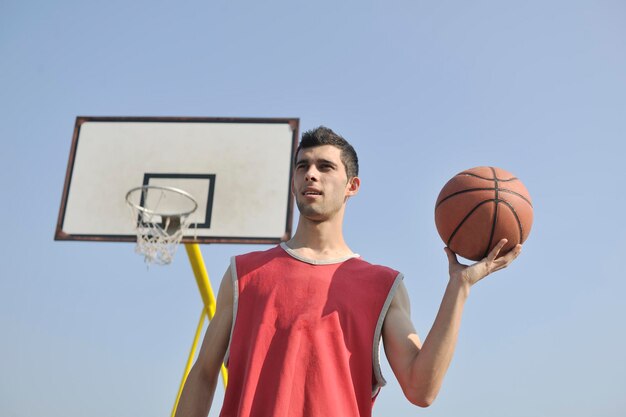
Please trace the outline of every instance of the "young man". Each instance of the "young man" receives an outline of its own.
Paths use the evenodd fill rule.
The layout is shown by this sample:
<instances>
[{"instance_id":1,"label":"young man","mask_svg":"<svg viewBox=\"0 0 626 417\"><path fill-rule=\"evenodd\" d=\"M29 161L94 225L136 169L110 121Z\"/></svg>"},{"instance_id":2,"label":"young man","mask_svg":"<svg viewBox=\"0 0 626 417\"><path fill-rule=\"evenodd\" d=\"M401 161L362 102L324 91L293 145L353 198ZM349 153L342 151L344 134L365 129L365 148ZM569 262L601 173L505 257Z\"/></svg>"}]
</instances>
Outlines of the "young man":
<instances>
[{"instance_id":1,"label":"young man","mask_svg":"<svg viewBox=\"0 0 626 417\"><path fill-rule=\"evenodd\" d=\"M432 329L422 344L411 322L409 299L400 273L389 268L367 263L350 249L343 238L342 227L347 199L359 193L358 158L351 145L328 128L320 127L304 134L296 155L292 188L300 214L296 232L291 240L269 250L234 257L220 284L216 313L207 330L199 356L189 375L176 413L176 417L207 416L210 409L221 364L228 363L229 381L220 416L315 417L342 416L371 416L373 402L384 383L378 361L379 342L382 338L388 361L406 397L411 403L424 407L430 405L437 395L454 352L463 309L472 285L491 273L509 265L521 252L520 244L503 257L497 257L506 240L501 241L485 259L468 267L457 262L456 255L446 248L449 265L450 279Z\"/></svg>"}]
</instances>

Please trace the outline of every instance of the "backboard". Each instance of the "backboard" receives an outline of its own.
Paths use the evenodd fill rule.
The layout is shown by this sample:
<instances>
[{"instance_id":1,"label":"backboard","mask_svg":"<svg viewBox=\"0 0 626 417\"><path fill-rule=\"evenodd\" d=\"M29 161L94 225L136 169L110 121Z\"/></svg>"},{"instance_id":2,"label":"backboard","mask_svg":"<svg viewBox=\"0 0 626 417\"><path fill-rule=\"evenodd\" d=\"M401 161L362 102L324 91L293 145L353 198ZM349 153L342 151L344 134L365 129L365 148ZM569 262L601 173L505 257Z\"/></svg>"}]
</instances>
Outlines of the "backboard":
<instances>
[{"instance_id":1,"label":"backboard","mask_svg":"<svg viewBox=\"0 0 626 417\"><path fill-rule=\"evenodd\" d=\"M135 223L124 198L130 189L144 185L174 187L193 195L199 207L189 218L195 225L183 236L183 243L276 243L291 238L293 199L289 190L293 156L298 144L299 120L294 118L209 118L137 117L77 117L74 132L55 236L55 240L135 242Z\"/></svg>"}]
</instances>

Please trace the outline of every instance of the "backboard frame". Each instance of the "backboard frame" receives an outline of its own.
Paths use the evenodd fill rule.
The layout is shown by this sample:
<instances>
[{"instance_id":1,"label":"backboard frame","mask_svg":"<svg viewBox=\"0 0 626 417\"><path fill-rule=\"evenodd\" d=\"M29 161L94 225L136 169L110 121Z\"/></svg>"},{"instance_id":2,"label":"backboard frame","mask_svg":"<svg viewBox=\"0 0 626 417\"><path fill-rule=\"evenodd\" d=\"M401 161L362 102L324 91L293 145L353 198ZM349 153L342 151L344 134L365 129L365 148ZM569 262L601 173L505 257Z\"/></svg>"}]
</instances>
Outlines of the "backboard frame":
<instances>
[{"instance_id":1,"label":"backboard frame","mask_svg":"<svg viewBox=\"0 0 626 417\"><path fill-rule=\"evenodd\" d=\"M67 233L63 228L71 185L72 178L79 142L81 126L87 122L116 122L123 123L127 122L152 123L213 123L218 124L222 123L253 124L286 124L290 126L292 132L291 145L291 162L297 148L299 139L299 118L246 118L224 117L152 117L78 116L75 123L60 207L54 239L59 240L114 242L136 242L136 235L86 234ZM288 183L288 194L286 198L287 205L284 232L281 237L237 236L185 236L181 243L200 243L204 244L217 243L250 244L274 244L291 239L292 232L294 198L291 192L291 188ZM293 174L293 164L290 162L289 173L289 183ZM160 174L147 173L153 178Z\"/></svg>"}]
</instances>

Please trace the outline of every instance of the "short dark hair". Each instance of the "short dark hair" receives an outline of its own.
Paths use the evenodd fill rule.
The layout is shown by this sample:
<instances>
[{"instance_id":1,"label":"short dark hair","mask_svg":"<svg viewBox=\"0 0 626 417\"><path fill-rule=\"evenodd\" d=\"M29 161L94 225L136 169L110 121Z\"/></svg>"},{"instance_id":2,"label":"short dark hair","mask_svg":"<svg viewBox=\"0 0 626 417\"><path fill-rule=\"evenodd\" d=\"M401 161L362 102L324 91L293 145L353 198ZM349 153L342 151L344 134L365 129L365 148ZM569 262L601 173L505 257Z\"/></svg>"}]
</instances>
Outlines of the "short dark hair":
<instances>
[{"instance_id":1,"label":"short dark hair","mask_svg":"<svg viewBox=\"0 0 626 417\"><path fill-rule=\"evenodd\" d=\"M298 154L301 149L310 148L325 145L331 145L339 148L341 152L340 157L346 171L348 178L357 177L359 169L357 153L350 143L341 136L337 134L329 128L322 126L304 132L294 158L294 165L297 161Z\"/></svg>"}]
</instances>

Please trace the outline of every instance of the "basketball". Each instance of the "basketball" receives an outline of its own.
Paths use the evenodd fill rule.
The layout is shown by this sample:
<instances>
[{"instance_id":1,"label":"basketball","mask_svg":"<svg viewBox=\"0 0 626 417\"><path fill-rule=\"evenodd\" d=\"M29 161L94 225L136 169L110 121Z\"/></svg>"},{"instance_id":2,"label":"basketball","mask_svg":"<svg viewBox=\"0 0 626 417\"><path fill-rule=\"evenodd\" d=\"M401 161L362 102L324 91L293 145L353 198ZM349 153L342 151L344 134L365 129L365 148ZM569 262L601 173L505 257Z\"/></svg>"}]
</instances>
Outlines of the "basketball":
<instances>
[{"instance_id":1,"label":"basketball","mask_svg":"<svg viewBox=\"0 0 626 417\"><path fill-rule=\"evenodd\" d=\"M505 238L509 240L497 256L501 256L526 240L530 232L533 220L533 210L531 198L524 184L508 171L493 167L476 167L461 172L448 181L442 189L437 199L435 210L435 222L440 237L453 252L467 259L477 261L486 257L501 239Z\"/></svg>"}]
</instances>

